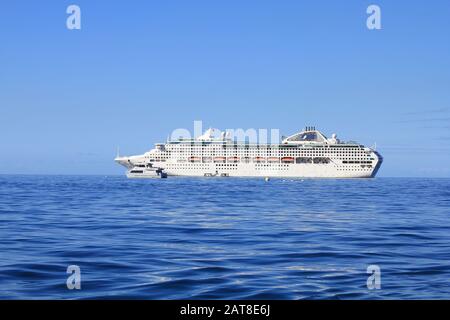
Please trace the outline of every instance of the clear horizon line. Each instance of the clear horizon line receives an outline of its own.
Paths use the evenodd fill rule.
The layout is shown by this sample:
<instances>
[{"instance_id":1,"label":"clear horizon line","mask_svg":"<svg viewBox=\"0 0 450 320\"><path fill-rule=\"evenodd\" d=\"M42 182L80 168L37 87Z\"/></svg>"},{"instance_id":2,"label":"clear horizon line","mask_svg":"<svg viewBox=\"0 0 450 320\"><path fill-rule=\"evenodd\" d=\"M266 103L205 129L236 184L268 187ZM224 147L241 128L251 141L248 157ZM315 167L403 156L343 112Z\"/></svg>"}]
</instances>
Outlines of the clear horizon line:
<instances>
[{"instance_id":1,"label":"clear horizon line","mask_svg":"<svg viewBox=\"0 0 450 320\"><path fill-rule=\"evenodd\" d=\"M103 176L126 177L126 174L105 174L97 173L99 174L85 173L0 173L0 176ZM450 176L439 176L441 177L435 176L378 176L374 178L366 178L368 179L391 178L395 178L406 179L411 178L418 179L416 178L429 179L449 179ZM329 178L315 178L295 177L301 179L331 179ZM334 178L341 180L343 179L358 180L362 178ZM262 177L237 177L240 178L252 178L250 179L259 178L264 178ZM288 177L272 177L277 178L283 179L284 178L290 178ZM189 177L190 176L176 176L184 178ZM202 177L196 177L192 176L192 178L204 178Z\"/></svg>"}]
</instances>

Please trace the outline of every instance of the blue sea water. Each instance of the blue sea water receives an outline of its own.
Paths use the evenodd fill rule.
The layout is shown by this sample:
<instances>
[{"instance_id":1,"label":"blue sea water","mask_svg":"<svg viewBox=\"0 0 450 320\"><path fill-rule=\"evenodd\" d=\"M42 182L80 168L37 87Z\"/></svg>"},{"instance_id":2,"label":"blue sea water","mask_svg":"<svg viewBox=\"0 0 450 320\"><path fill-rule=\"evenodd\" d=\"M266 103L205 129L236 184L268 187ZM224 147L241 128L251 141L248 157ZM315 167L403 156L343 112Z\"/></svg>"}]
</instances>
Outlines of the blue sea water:
<instances>
[{"instance_id":1,"label":"blue sea water","mask_svg":"<svg viewBox=\"0 0 450 320\"><path fill-rule=\"evenodd\" d=\"M155 299L437 299L450 299L450 179L411 179L389 178L346 180L273 179L267 183L262 179L224 178L170 178L162 180L129 180L121 176L18 176L2 175L0 182L0 299L97 299L110 298ZM69 290L66 285L68 265L79 265L81 272L81 290ZM368 290L367 283L369 265L378 265L381 271L381 288Z\"/></svg>"}]
</instances>

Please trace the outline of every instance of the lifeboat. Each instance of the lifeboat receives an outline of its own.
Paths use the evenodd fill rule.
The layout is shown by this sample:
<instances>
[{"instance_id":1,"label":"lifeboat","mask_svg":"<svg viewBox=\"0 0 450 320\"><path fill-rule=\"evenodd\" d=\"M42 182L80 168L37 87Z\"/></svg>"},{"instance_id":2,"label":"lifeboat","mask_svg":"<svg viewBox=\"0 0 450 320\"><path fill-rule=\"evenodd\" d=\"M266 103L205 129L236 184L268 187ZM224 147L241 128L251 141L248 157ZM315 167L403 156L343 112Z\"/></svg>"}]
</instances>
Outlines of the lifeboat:
<instances>
[{"instance_id":1,"label":"lifeboat","mask_svg":"<svg viewBox=\"0 0 450 320\"><path fill-rule=\"evenodd\" d=\"M214 157L214 162L225 162L226 158L224 157Z\"/></svg>"},{"instance_id":2,"label":"lifeboat","mask_svg":"<svg viewBox=\"0 0 450 320\"><path fill-rule=\"evenodd\" d=\"M312 163L312 158L308 157L300 157L296 158L296 163L304 164L311 163Z\"/></svg>"},{"instance_id":3,"label":"lifeboat","mask_svg":"<svg viewBox=\"0 0 450 320\"><path fill-rule=\"evenodd\" d=\"M212 158L210 157L203 157L203 163L208 163L212 162Z\"/></svg>"},{"instance_id":4,"label":"lifeboat","mask_svg":"<svg viewBox=\"0 0 450 320\"><path fill-rule=\"evenodd\" d=\"M200 157L196 157L192 156L193 157L189 157L188 160L188 161L193 162L200 162L201 160L201 158Z\"/></svg>"},{"instance_id":5,"label":"lifeboat","mask_svg":"<svg viewBox=\"0 0 450 320\"><path fill-rule=\"evenodd\" d=\"M240 160L244 163L249 163L251 159L250 157L244 157Z\"/></svg>"},{"instance_id":6,"label":"lifeboat","mask_svg":"<svg viewBox=\"0 0 450 320\"><path fill-rule=\"evenodd\" d=\"M229 157L228 160L230 162L239 162L240 158L238 157Z\"/></svg>"},{"instance_id":7,"label":"lifeboat","mask_svg":"<svg viewBox=\"0 0 450 320\"><path fill-rule=\"evenodd\" d=\"M277 163L279 162L279 158L277 157L270 157L266 160L269 160L267 161L273 163Z\"/></svg>"},{"instance_id":8,"label":"lifeboat","mask_svg":"<svg viewBox=\"0 0 450 320\"><path fill-rule=\"evenodd\" d=\"M254 160L256 162L265 162L266 159L263 157L255 157Z\"/></svg>"},{"instance_id":9,"label":"lifeboat","mask_svg":"<svg viewBox=\"0 0 450 320\"><path fill-rule=\"evenodd\" d=\"M281 161L285 163L292 163L294 162L294 158L292 157L285 157L281 158Z\"/></svg>"},{"instance_id":10,"label":"lifeboat","mask_svg":"<svg viewBox=\"0 0 450 320\"><path fill-rule=\"evenodd\" d=\"M313 159L313 163L318 164L326 164L330 162L330 159L325 157L317 157Z\"/></svg>"}]
</instances>

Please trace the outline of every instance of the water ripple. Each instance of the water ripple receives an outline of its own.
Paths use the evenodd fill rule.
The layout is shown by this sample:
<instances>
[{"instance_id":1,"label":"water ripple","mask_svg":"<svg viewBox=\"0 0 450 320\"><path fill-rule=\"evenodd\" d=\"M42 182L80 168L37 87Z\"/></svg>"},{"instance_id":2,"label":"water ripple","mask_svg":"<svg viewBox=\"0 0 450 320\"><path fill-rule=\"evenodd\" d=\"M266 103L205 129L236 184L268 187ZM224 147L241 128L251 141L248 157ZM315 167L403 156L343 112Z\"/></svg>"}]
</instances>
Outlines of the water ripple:
<instances>
[{"instance_id":1,"label":"water ripple","mask_svg":"<svg viewBox=\"0 0 450 320\"><path fill-rule=\"evenodd\" d=\"M68 176L0 176L0 298L45 299L280 299L393 299L450 298L450 263L449 179L400 179L322 180L273 179L269 182L259 179L170 178L166 180L128 180L123 177ZM368 290L366 267L374 264L382 269L382 290ZM68 290L66 286L68 265L79 265L82 273L81 290Z\"/></svg>"}]
</instances>

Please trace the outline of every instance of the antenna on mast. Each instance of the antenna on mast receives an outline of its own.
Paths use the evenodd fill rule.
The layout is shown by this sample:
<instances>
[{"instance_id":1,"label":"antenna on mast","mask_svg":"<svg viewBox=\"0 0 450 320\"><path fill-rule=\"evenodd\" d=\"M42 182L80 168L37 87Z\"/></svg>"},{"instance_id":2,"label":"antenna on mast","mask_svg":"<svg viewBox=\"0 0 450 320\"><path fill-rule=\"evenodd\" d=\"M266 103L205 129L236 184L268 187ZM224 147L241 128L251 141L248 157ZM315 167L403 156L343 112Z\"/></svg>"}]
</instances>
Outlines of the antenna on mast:
<instances>
[{"instance_id":1,"label":"antenna on mast","mask_svg":"<svg viewBox=\"0 0 450 320\"><path fill-rule=\"evenodd\" d=\"M118 145L117 148L117 155L116 156L117 158L120 157L120 149Z\"/></svg>"}]
</instances>

